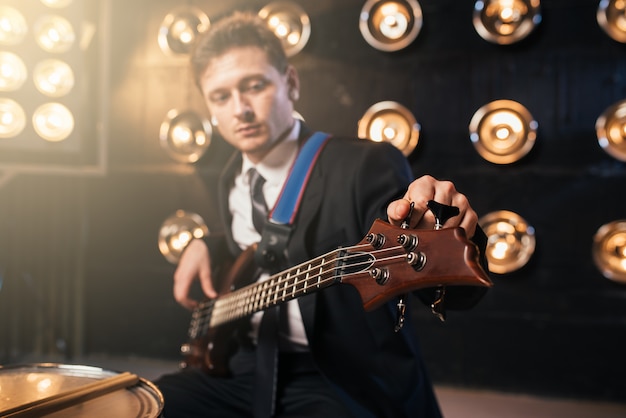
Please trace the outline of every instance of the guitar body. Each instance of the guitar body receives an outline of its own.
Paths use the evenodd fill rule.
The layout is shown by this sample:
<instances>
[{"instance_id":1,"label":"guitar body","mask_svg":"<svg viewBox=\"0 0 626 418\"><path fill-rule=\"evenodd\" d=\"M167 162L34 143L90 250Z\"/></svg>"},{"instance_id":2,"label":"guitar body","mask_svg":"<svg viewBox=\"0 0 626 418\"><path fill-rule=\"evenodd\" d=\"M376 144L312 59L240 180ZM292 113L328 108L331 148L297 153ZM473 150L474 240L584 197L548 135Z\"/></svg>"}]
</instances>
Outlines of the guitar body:
<instances>
[{"instance_id":1,"label":"guitar body","mask_svg":"<svg viewBox=\"0 0 626 418\"><path fill-rule=\"evenodd\" d=\"M213 327L208 325L208 321L210 321L215 300L205 300L193 313L189 331L189 341L181 346L181 352L184 357L182 367L200 368L209 374L218 377L226 377L230 375L228 364L230 358L238 348L234 336L237 330L245 325L246 317ZM254 253L256 249L256 244L248 248L237 258L235 262L225 267L226 273L219 281L221 285L220 297L251 283L258 273L258 269L254 261ZM200 325L195 325L194 321L204 322ZM201 320L197 315L203 316Z\"/></svg>"}]
</instances>

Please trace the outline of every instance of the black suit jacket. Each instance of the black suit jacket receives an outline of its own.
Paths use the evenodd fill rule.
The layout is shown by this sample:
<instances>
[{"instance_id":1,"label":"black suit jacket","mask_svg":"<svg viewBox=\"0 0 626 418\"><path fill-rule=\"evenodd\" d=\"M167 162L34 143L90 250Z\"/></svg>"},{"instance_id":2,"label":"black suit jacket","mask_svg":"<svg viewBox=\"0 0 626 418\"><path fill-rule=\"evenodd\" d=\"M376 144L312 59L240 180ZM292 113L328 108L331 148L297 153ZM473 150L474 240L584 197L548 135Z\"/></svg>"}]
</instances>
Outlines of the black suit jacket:
<instances>
[{"instance_id":1,"label":"black suit jacket","mask_svg":"<svg viewBox=\"0 0 626 418\"><path fill-rule=\"evenodd\" d=\"M395 332L396 310L395 301L370 312L365 312L359 295L354 287L339 285L298 299L312 353L321 372L326 376L350 409L359 417L439 417L438 407L420 353L416 334L408 314L406 324L400 332ZM386 208L389 202L402 196L413 177L407 161L395 147L386 143L377 143L351 138L331 138L322 151L311 174L296 220L296 224L286 252L289 266L306 261L342 246L354 245L364 237L376 218L386 219ZM220 182L220 201L227 246L233 254L239 252L228 227L231 221L227 206L227 196L234 177L241 165L241 156L237 153L227 166ZM304 128L303 141L310 133Z\"/></svg>"}]
</instances>

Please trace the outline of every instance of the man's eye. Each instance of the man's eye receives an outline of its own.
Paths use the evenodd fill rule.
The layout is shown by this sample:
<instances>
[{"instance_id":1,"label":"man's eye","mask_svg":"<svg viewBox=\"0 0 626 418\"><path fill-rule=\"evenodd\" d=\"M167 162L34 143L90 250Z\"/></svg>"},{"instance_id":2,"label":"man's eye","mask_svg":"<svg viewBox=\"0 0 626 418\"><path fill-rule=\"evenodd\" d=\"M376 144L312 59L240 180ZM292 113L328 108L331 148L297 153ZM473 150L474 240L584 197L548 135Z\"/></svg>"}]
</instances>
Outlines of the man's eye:
<instances>
[{"instance_id":1,"label":"man's eye","mask_svg":"<svg viewBox=\"0 0 626 418\"><path fill-rule=\"evenodd\" d=\"M264 80L260 80L253 82L249 83L247 87L246 86L246 90L251 91L260 91L264 89L267 85L268 83Z\"/></svg>"},{"instance_id":2,"label":"man's eye","mask_svg":"<svg viewBox=\"0 0 626 418\"><path fill-rule=\"evenodd\" d=\"M221 103L225 102L228 98L228 94L214 94L210 96L211 103L212 102L217 103Z\"/></svg>"}]
</instances>

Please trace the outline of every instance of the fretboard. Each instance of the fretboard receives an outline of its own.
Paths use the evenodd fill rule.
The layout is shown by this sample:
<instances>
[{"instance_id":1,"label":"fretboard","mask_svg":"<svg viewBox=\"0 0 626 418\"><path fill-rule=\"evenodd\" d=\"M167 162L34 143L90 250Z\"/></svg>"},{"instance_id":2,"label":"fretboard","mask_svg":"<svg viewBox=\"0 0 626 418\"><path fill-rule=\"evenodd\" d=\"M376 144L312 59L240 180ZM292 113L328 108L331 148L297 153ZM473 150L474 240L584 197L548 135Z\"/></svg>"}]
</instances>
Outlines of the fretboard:
<instances>
[{"instance_id":1,"label":"fretboard","mask_svg":"<svg viewBox=\"0 0 626 418\"><path fill-rule=\"evenodd\" d=\"M267 278L266 280L239 289L216 299L212 305L208 326L213 327L245 317L254 313L322 289L336 283L339 278L335 271L340 250L336 250Z\"/></svg>"}]
</instances>

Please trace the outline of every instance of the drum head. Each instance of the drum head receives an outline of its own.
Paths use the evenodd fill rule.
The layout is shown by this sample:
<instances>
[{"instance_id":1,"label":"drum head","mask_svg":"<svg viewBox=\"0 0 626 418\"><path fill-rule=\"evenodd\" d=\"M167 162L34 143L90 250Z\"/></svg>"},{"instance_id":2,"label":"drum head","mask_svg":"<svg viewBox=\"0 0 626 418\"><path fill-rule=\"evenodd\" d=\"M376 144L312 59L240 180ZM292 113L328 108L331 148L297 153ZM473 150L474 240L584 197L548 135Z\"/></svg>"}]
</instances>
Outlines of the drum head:
<instances>
[{"instance_id":1,"label":"drum head","mask_svg":"<svg viewBox=\"0 0 626 418\"><path fill-rule=\"evenodd\" d=\"M0 367L0 411L16 407L70 390L76 389L99 380L115 376L120 373L89 366L50 364L32 364L27 365ZM83 417L98 418L103 417L138 418L142 417L149 418L160 417L163 407L163 399L162 395L155 385L143 378L138 384L125 389L115 391L61 410L46 416L57 418Z\"/></svg>"}]
</instances>

